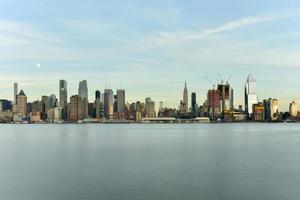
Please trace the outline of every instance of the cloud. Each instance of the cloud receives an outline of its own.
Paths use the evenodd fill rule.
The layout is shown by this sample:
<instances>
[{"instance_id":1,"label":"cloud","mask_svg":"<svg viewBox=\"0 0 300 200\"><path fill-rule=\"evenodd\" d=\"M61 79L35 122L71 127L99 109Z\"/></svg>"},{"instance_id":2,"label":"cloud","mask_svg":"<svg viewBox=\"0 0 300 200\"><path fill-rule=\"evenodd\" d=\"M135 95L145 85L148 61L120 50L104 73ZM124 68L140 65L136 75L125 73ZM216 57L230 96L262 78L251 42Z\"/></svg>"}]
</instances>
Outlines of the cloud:
<instances>
[{"instance_id":1,"label":"cloud","mask_svg":"<svg viewBox=\"0 0 300 200\"><path fill-rule=\"evenodd\" d=\"M220 34L226 32L241 28L247 26L263 23L280 20L287 19L294 17L300 16L300 9L296 9L291 11L277 12L273 12L266 15L261 15L245 17L237 20L232 21L225 23L213 28L208 28L203 30L195 31L191 31L169 32L159 31L157 36L149 40L148 43L152 47L161 47L175 44L189 40L194 40L203 39L212 35Z\"/></svg>"}]
</instances>

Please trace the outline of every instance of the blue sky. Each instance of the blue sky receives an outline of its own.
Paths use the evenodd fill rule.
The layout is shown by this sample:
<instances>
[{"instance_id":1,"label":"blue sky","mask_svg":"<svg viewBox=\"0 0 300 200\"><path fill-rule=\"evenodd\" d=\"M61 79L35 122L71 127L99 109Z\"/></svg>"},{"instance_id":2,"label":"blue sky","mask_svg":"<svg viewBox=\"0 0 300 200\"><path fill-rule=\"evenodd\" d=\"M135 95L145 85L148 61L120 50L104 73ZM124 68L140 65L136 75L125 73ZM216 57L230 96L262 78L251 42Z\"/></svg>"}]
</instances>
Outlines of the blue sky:
<instances>
[{"instance_id":1,"label":"blue sky","mask_svg":"<svg viewBox=\"0 0 300 200\"><path fill-rule=\"evenodd\" d=\"M231 74L231 83L235 91L235 105L243 103L243 89L247 74L253 73L257 79L257 91L259 99L271 97L280 99L281 109L285 110L292 99L300 100L299 74L300 70L300 1L284 0L209 0L191 0L181 1L173 0L158 1L125 0L103 1L97 0L75 1L1 0L0 9L0 98L13 98L13 82L18 82L30 100L39 99L41 95L58 94L58 79L67 79L69 88L69 94L76 94L79 80L88 79L89 94L92 101L96 89L104 90L105 86L113 88L125 88L128 101L142 100L147 96L151 96L156 102L163 101L169 106L177 107L182 96L184 81L187 80L189 92L195 91L198 95L198 101L202 104L211 85L204 77L208 76L213 82L221 74L225 80Z\"/></svg>"}]
</instances>

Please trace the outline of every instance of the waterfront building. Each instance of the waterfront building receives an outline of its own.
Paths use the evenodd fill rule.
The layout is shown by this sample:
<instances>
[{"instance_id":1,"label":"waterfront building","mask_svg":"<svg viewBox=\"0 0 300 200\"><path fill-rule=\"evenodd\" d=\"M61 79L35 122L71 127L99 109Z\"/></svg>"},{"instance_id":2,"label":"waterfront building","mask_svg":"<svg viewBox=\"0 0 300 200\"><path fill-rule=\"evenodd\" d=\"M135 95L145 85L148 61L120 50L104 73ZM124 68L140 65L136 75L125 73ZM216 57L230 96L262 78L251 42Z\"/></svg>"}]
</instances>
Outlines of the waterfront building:
<instances>
[{"instance_id":1,"label":"waterfront building","mask_svg":"<svg viewBox=\"0 0 300 200\"><path fill-rule=\"evenodd\" d=\"M215 120L220 117L221 113L220 104L220 92L219 90L211 89L213 90L209 90L207 94L207 99L208 113L210 118Z\"/></svg>"},{"instance_id":2,"label":"waterfront building","mask_svg":"<svg viewBox=\"0 0 300 200\"><path fill-rule=\"evenodd\" d=\"M0 112L11 110L12 106L12 102L8 100L4 99L1 99L0 102Z\"/></svg>"},{"instance_id":3,"label":"waterfront building","mask_svg":"<svg viewBox=\"0 0 300 200\"><path fill-rule=\"evenodd\" d=\"M81 98L82 102L82 117L85 118L83 119L88 118L89 114L88 110L89 110L88 93L87 81L85 80L83 80L79 82L78 93L78 94Z\"/></svg>"},{"instance_id":4,"label":"waterfront building","mask_svg":"<svg viewBox=\"0 0 300 200\"><path fill-rule=\"evenodd\" d=\"M60 80L59 83L59 106L61 107L62 111L62 119L66 120L67 119L67 115L68 111L67 112L68 98L67 85L67 81L63 80Z\"/></svg>"},{"instance_id":5,"label":"waterfront building","mask_svg":"<svg viewBox=\"0 0 300 200\"><path fill-rule=\"evenodd\" d=\"M196 112L197 108L196 93L194 92L192 93L191 94L191 106L192 112Z\"/></svg>"},{"instance_id":6,"label":"waterfront building","mask_svg":"<svg viewBox=\"0 0 300 200\"><path fill-rule=\"evenodd\" d=\"M84 119L83 114L83 103L81 97L78 95L74 95L70 97L69 109L69 121L73 122L77 122Z\"/></svg>"},{"instance_id":7,"label":"waterfront building","mask_svg":"<svg viewBox=\"0 0 300 200\"><path fill-rule=\"evenodd\" d=\"M18 89L18 83L14 83L14 102L13 102L15 106L17 103Z\"/></svg>"},{"instance_id":8,"label":"waterfront building","mask_svg":"<svg viewBox=\"0 0 300 200\"><path fill-rule=\"evenodd\" d=\"M125 111L125 90L120 90L122 89L118 90L117 91L117 112L120 113L124 113Z\"/></svg>"},{"instance_id":9,"label":"waterfront building","mask_svg":"<svg viewBox=\"0 0 300 200\"><path fill-rule=\"evenodd\" d=\"M253 109L252 111L252 105L257 103L256 88L256 81L255 77L251 74L249 75L248 75L246 84L245 85L245 113L249 116L247 117L251 117Z\"/></svg>"},{"instance_id":10,"label":"waterfront building","mask_svg":"<svg viewBox=\"0 0 300 200\"><path fill-rule=\"evenodd\" d=\"M289 109L289 113L291 118L296 118L298 115L298 106L296 102L294 101L293 100L290 104Z\"/></svg>"},{"instance_id":11,"label":"waterfront building","mask_svg":"<svg viewBox=\"0 0 300 200\"><path fill-rule=\"evenodd\" d=\"M185 81L185 85L183 93L183 102L182 100L183 106L183 112L188 112L189 108L188 101L188 91L186 82Z\"/></svg>"},{"instance_id":12,"label":"waterfront building","mask_svg":"<svg viewBox=\"0 0 300 200\"><path fill-rule=\"evenodd\" d=\"M67 86L67 82L64 80L60 80L59 83L59 99L60 107L62 108L66 108L67 106L68 99Z\"/></svg>"},{"instance_id":13,"label":"waterfront building","mask_svg":"<svg viewBox=\"0 0 300 200\"><path fill-rule=\"evenodd\" d=\"M25 116L27 115L27 97L23 90L21 90L17 97L17 114L21 114Z\"/></svg>"},{"instance_id":14,"label":"waterfront building","mask_svg":"<svg viewBox=\"0 0 300 200\"><path fill-rule=\"evenodd\" d=\"M279 107L279 103L277 99L268 98L270 99L265 99L263 103L264 104L265 120L268 121L274 121L278 119L278 115L279 113L278 109Z\"/></svg>"},{"instance_id":15,"label":"waterfront building","mask_svg":"<svg viewBox=\"0 0 300 200\"><path fill-rule=\"evenodd\" d=\"M145 113L146 111L145 117L148 118L154 118L156 116L155 109L155 102L151 100L153 99L149 98L151 97L147 97L145 100Z\"/></svg>"},{"instance_id":16,"label":"waterfront building","mask_svg":"<svg viewBox=\"0 0 300 200\"><path fill-rule=\"evenodd\" d=\"M225 84L221 83L223 84L218 84L217 89L219 92L220 110L223 115L226 112L230 112L228 111L233 110L233 90L228 83Z\"/></svg>"},{"instance_id":17,"label":"waterfront building","mask_svg":"<svg viewBox=\"0 0 300 200\"><path fill-rule=\"evenodd\" d=\"M113 105L114 101L113 103L114 98L113 95L113 91L110 89L105 89L104 92L104 115L106 119L113 119Z\"/></svg>"},{"instance_id":18,"label":"waterfront building","mask_svg":"<svg viewBox=\"0 0 300 200\"><path fill-rule=\"evenodd\" d=\"M265 109L264 111L265 107L264 104L261 102L260 102L256 104L253 104L252 108L253 108L251 113L253 113L253 120L256 121L264 121L265 119Z\"/></svg>"}]
</instances>

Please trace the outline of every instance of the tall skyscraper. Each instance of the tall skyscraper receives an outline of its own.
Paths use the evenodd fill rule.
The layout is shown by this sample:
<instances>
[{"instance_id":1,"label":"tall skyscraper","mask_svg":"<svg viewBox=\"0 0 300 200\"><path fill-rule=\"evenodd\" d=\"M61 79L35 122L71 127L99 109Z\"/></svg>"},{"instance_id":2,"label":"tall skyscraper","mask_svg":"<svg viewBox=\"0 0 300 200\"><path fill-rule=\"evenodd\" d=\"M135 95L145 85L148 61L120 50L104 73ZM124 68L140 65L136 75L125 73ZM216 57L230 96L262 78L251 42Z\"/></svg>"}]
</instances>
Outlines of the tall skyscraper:
<instances>
[{"instance_id":1,"label":"tall skyscraper","mask_svg":"<svg viewBox=\"0 0 300 200\"><path fill-rule=\"evenodd\" d=\"M74 95L70 97L69 109L69 120L72 122L77 122L84 119L83 114L83 109L82 111L83 106L83 102L80 96L78 95Z\"/></svg>"},{"instance_id":2,"label":"tall skyscraper","mask_svg":"<svg viewBox=\"0 0 300 200\"><path fill-rule=\"evenodd\" d=\"M26 115L27 113L27 97L23 90L22 89L17 97L17 113L19 114Z\"/></svg>"},{"instance_id":3,"label":"tall skyscraper","mask_svg":"<svg viewBox=\"0 0 300 200\"><path fill-rule=\"evenodd\" d=\"M59 83L59 99L60 107L63 109L67 107L68 98L67 87L67 82L64 80L60 80Z\"/></svg>"},{"instance_id":4,"label":"tall skyscraper","mask_svg":"<svg viewBox=\"0 0 300 200\"><path fill-rule=\"evenodd\" d=\"M83 118L87 118L88 116L88 103L89 105L88 98L88 92L87 81L85 80L83 80L79 82L78 93L78 94L81 98L82 102L82 114Z\"/></svg>"},{"instance_id":5,"label":"tall skyscraper","mask_svg":"<svg viewBox=\"0 0 300 200\"><path fill-rule=\"evenodd\" d=\"M56 107L56 103L57 99L56 100L56 95L52 94L51 96L50 94L49 101L50 108L55 108Z\"/></svg>"},{"instance_id":6,"label":"tall skyscraper","mask_svg":"<svg viewBox=\"0 0 300 200\"><path fill-rule=\"evenodd\" d=\"M110 89L105 89L104 92L104 114L106 119L112 119L113 117L113 99L114 99L113 95L113 91Z\"/></svg>"},{"instance_id":7,"label":"tall skyscraper","mask_svg":"<svg viewBox=\"0 0 300 200\"><path fill-rule=\"evenodd\" d=\"M255 104L257 104L256 87L256 81L255 77L251 74L249 76L248 74L247 81L245 87L245 112L248 116L249 118L252 114L252 110L253 112L252 106Z\"/></svg>"},{"instance_id":8,"label":"tall skyscraper","mask_svg":"<svg viewBox=\"0 0 300 200\"><path fill-rule=\"evenodd\" d=\"M197 104L196 99L196 93L194 92L192 93L191 94L191 106L193 113L194 111L195 113Z\"/></svg>"},{"instance_id":9,"label":"tall skyscraper","mask_svg":"<svg viewBox=\"0 0 300 200\"><path fill-rule=\"evenodd\" d=\"M95 93L95 100L99 99L100 101L101 97L101 92L98 90L96 90Z\"/></svg>"},{"instance_id":10,"label":"tall skyscraper","mask_svg":"<svg viewBox=\"0 0 300 200\"><path fill-rule=\"evenodd\" d=\"M149 98L148 96L145 100L146 113L146 117L150 118L154 118L156 117L155 106L155 102L151 100L150 96Z\"/></svg>"},{"instance_id":11,"label":"tall skyscraper","mask_svg":"<svg viewBox=\"0 0 300 200\"><path fill-rule=\"evenodd\" d=\"M279 107L279 103L277 99L268 98L270 99L265 99L263 103L264 104L265 120L270 121L274 121L278 119L278 115L279 111L278 109Z\"/></svg>"},{"instance_id":12,"label":"tall skyscraper","mask_svg":"<svg viewBox=\"0 0 300 200\"><path fill-rule=\"evenodd\" d=\"M117 112L121 113L125 112L125 90L117 90Z\"/></svg>"},{"instance_id":13,"label":"tall skyscraper","mask_svg":"<svg viewBox=\"0 0 300 200\"><path fill-rule=\"evenodd\" d=\"M184 112L188 112L189 107L188 102L188 92L186 83L185 81L185 85L183 93L183 104Z\"/></svg>"},{"instance_id":14,"label":"tall skyscraper","mask_svg":"<svg viewBox=\"0 0 300 200\"><path fill-rule=\"evenodd\" d=\"M84 98L88 99L88 92L87 81L85 80L83 80L79 82L78 94L82 99Z\"/></svg>"},{"instance_id":15,"label":"tall skyscraper","mask_svg":"<svg viewBox=\"0 0 300 200\"><path fill-rule=\"evenodd\" d=\"M18 83L14 83L14 102L15 106L17 103L18 89Z\"/></svg>"},{"instance_id":16,"label":"tall skyscraper","mask_svg":"<svg viewBox=\"0 0 300 200\"><path fill-rule=\"evenodd\" d=\"M63 120L66 120L67 118L67 110L68 100L67 85L67 81L63 80L60 80L59 83L59 104L61 108L62 113L61 115Z\"/></svg>"},{"instance_id":17,"label":"tall skyscraper","mask_svg":"<svg viewBox=\"0 0 300 200\"><path fill-rule=\"evenodd\" d=\"M294 101L293 100L290 104L289 109L290 117L294 118L298 116L298 106L296 102Z\"/></svg>"}]
</instances>

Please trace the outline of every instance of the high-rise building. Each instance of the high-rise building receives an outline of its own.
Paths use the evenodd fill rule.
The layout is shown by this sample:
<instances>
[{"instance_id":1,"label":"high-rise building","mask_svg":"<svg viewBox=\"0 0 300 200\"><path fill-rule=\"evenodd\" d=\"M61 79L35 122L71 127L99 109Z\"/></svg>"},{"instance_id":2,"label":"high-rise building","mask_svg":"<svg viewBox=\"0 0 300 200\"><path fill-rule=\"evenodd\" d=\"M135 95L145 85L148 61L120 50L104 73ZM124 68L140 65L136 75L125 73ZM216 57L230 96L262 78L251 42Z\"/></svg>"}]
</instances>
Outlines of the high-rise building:
<instances>
[{"instance_id":1,"label":"high-rise building","mask_svg":"<svg viewBox=\"0 0 300 200\"><path fill-rule=\"evenodd\" d=\"M57 105L56 106L57 102L56 95L52 94L51 96L50 94L49 100L49 104L50 108L55 108Z\"/></svg>"},{"instance_id":2,"label":"high-rise building","mask_svg":"<svg viewBox=\"0 0 300 200\"><path fill-rule=\"evenodd\" d=\"M233 109L233 90L228 83L225 84L221 83L223 84L218 84L217 89L219 91L220 105L221 112L224 114L224 113L229 111Z\"/></svg>"},{"instance_id":3,"label":"high-rise building","mask_svg":"<svg viewBox=\"0 0 300 200\"><path fill-rule=\"evenodd\" d=\"M264 110L265 108L263 103L262 102L258 102L260 103L253 104L252 109L253 119L255 121L264 121L265 119L265 110Z\"/></svg>"},{"instance_id":4,"label":"high-rise building","mask_svg":"<svg viewBox=\"0 0 300 200\"><path fill-rule=\"evenodd\" d=\"M196 93L194 92L192 93L191 94L191 104L192 112L195 112L197 108L196 109L197 104L196 97Z\"/></svg>"},{"instance_id":5,"label":"high-rise building","mask_svg":"<svg viewBox=\"0 0 300 200\"><path fill-rule=\"evenodd\" d=\"M95 100L99 99L100 101L101 97L101 92L98 90L96 90L95 93Z\"/></svg>"},{"instance_id":6,"label":"high-rise building","mask_svg":"<svg viewBox=\"0 0 300 200\"><path fill-rule=\"evenodd\" d=\"M2 112L6 111L11 110L12 104L12 102L8 100L2 99L0 101L0 112Z\"/></svg>"},{"instance_id":7,"label":"high-rise building","mask_svg":"<svg viewBox=\"0 0 300 200\"><path fill-rule=\"evenodd\" d=\"M83 106L83 103L81 97L78 95L74 95L70 97L69 110L69 121L73 122L77 122L84 119L82 110Z\"/></svg>"},{"instance_id":8,"label":"high-rise building","mask_svg":"<svg viewBox=\"0 0 300 200\"><path fill-rule=\"evenodd\" d=\"M294 101L293 100L290 104L289 109L290 117L294 118L298 116L298 106L296 102Z\"/></svg>"},{"instance_id":9,"label":"high-rise building","mask_svg":"<svg viewBox=\"0 0 300 200\"><path fill-rule=\"evenodd\" d=\"M217 119L220 115L221 113L220 102L220 91L215 89L211 89L213 90L209 90L207 94L207 101L208 111L209 117L213 119Z\"/></svg>"},{"instance_id":10,"label":"high-rise building","mask_svg":"<svg viewBox=\"0 0 300 200\"><path fill-rule=\"evenodd\" d=\"M184 112L188 112L189 107L188 102L188 92L186 83L185 81L185 85L183 93L183 102L182 100L183 104Z\"/></svg>"},{"instance_id":11,"label":"high-rise building","mask_svg":"<svg viewBox=\"0 0 300 200\"><path fill-rule=\"evenodd\" d=\"M249 76L248 74L247 81L245 87L245 113L249 116L247 117L251 117L252 111L253 111L252 106L257 103L256 88L256 81L255 77L251 74Z\"/></svg>"},{"instance_id":12,"label":"high-rise building","mask_svg":"<svg viewBox=\"0 0 300 200\"><path fill-rule=\"evenodd\" d=\"M47 113L50 108L51 108L50 105L50 97L48 96L42 96L43 111L41 112Z\"/></svg>"},{"instance_id":13,"label":"high-rise building","mask_svg":"<svg viewBox=\"0 0 300 200\"><path fill-rule=\"evenodd\" d=\"M104 115L106 119L112 119L113 117L113 99L114 99L113 95L113 91L110 89L105 89L104 92Z\"/></svg>"},{"instance_id":14,"label":"high-rise building","mask_svg":"<svg viewBox=\"0 0 300 200\"><path fill-rule=\"evenodd\" d=\"M27 97L23 90L21 90L17 97L17 114L27 115Z\"/></svg>"},{"instance_id":15,"label":"high-rise building","mask_svg":"<svg viewBox=\"0 0 300 200\"><path fill-rule=\"evenodd\" d=\"M265 118L266 121L274 121L278 119L278 115L279 111L278 112L279 104L277 99L268 98L270 99L265 99L263 103L264 106Z\"/></svg>"},{"instance_id":16,"label":"high-rise building","mask_svg":"<svg viewBox=\"0 0 300 200\"><path fill-rule=\"evenodd\" d=\"M67 107L68 98L67 87L67 82L64 80L60 80L59 83L59 99L60 107L63 109Z\"/></svg>"},{"instance_id":17,"label":"high-rise building","mask_svg":"<svg viewBox=\"0 0 300 200\"><path fill-rule=\"evenodd\" d=\"M87 81L85 80L83 80L79 82L78 93L78 94L82 99L84 98L88 99L88 92Z\"/></svg>"},{"instance_id":18,"label":"high-rise building","mask_svg":"<svg viewBox=\"0 0 300 200\"><path fill-rule=\"evenodd\" d=\"M153 101L152 100L150 97L147 97L145 100L146 115L144 115L148 118L154 118L156 117L155 106L155 102Z\"/></svg>"},{"instance_id":19,"label":"high-rise building","mask_svg":"<svg viewBox=\"0 0 300 200\"><path fill-rule=\"evenodd\" d=\"M126 112L125 111L125 90L117 90L117 112L122 113Z\"/></svg>"},{"instance_id":20,"label":"high-rise building","mask_svg":"<svg viewBox=\"0 0 300 200\"><path fill-rule=\"evenodd\" d=\"M14 102L15 106L17 103L18 89L18 83L14 83Z\"/></svg>"},{"instance_id":21,"label":"high-rise building","mask_svg":"<svg viewBox=\"0 0 300 200\"><path fill-rule=\"evenodd\" d=\"M88 118L89 114L88 113L88 103L89 105L88 98L88 90L87 81L85 80L83 80L79 82L78 93L78 94L81 98L82 102L82 117L84 118Z\"/></svg>"}]
</instances>

